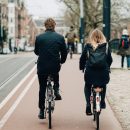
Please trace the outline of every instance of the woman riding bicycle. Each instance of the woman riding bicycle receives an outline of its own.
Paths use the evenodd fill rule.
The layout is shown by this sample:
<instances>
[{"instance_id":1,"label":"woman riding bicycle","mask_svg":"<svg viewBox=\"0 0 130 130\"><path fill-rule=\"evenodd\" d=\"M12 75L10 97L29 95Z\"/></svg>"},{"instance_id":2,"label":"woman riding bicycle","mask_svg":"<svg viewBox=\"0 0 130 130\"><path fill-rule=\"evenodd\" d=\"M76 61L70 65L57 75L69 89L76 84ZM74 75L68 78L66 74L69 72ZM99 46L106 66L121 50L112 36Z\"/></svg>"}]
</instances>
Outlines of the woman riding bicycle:
<instances>
[{"instance_id":1,"label":"woman riding bicycle","mask_svg":"<svg viewBox=\"0 0 130 130\"><path fill-rule=\"evenodd\" d=\"M102 32L98 29L96 29L91 32L89 37L89 41L86 45L82 54L80 58L80 70L84 70L85 69L84 79L85 81L85 86L84 91L86 99L86 114L88 115L92 115L91 108L90 100L91 90L92 85L97 86L99 86L103 88L103 91L101 97L101 108L106 108L105 98L106 90L106 85L109 81L110 78L109 77L110 68L112 61L111 52L106 41L106 39Z\"/></svg>"}]
</instances>

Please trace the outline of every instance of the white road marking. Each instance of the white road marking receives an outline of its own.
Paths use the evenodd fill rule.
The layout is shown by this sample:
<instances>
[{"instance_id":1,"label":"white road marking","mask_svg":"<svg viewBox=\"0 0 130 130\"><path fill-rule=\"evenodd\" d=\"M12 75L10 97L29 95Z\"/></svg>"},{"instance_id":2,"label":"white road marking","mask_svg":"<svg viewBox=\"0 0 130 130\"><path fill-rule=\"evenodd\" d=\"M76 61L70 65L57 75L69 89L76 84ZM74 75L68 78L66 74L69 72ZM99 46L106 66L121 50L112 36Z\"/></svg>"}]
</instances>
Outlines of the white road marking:
<instances>
[{"instance_id":1,"label":"white road marking","mask_svg":"<svg viewBox=\"0 0 130 130\"><path fill-rule=\"evenodd\" d=\"M14 73L7 79L1 84L0 85L0 90L4 88L5 86L6 85L12 80L16 77L17 77L18 73L19 74L26 68L30 65L33 60L34 62L34 59L32 60L24 66L18 70Z\"/></svg>"},{"instance_id":2,"label":"white road marking","mask_svg":"<svg viewBox=\"0 0 130 130\"><path fill-rule=\"evenodd\" d=\"M3 63L9 60L14 58L13 56L12 58L8 58L4 60L0 61L0 63Z\"/></svg>"},{"instance_id":3,"label":"white road marking","mask_svg":"<svg viewBox=\"0 0 130 130\"><path fill-rule=\"evenodd\" d=\"M36 74L25 88L18 98L17 99L12 106L4 116L1 120L0 123L0 129L4 126L6 122L14 111L20 102L26 94L31 87L34 82L36 79L37 75Z\"/></svg>"},{"instance_id":4,"label":"white road marking","mask_svg":"<svg viewBox=\"0 0 130 130\"><path fill-rule=\"evenodd\" d=\"M27 79L33 72L36 68L36 66L34 66L30 72L23 78L20 82L9 94L1 103L0 105L0 109L6 104L15 93Z\"/></svg>"}]
</instances>

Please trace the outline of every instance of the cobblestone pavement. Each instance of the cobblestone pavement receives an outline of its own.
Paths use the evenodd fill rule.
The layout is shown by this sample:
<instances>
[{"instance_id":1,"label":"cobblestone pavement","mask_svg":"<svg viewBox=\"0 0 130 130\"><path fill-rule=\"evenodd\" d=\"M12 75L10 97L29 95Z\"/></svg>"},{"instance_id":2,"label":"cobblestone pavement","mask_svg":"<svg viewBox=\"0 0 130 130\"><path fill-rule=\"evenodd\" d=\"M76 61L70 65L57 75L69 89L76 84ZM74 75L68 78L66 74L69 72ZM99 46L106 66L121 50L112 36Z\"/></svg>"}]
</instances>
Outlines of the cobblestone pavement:
<instances>
[{"instance_id":1,"label":"cobblestone pavement","mask_svg":"<svg viewBox=\"0 0 130 130\"><path fill-rule=\"evenodd\" d=\"M120 56L113 54L113 62L111 72L111 79L108 85L107 96L107 98L112 108L115 113L117 118L121 124L124 130L130 130L130 70L127 70L126 66L126 62L125 65L125 69L120 69L121 63L120 64L121 59Z\"/></svg>"}]
</instances>

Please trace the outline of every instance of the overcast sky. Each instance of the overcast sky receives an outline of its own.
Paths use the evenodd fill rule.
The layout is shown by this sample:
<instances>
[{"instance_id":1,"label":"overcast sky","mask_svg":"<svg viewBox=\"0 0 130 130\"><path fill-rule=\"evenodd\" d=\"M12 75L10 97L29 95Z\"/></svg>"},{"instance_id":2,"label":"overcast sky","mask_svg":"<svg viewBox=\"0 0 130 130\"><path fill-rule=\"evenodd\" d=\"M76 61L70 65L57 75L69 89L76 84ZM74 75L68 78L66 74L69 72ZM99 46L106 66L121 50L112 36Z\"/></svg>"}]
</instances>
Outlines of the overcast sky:
<instances>
[{"instance_id":1,"label":"overcast sky","mask_svg":"<svg viewBox=\"0 0 130 130\"><path fill-rule=\"evenodd\" d=\"M55 17L63 15L63 12L65 11L63 11L65 7L63 4L64 3L60 3L55 0L26 0L26 5L29 12L29 14L31 14L35 16L50 17L57 16Z\"/></svg>"}]
</instances>

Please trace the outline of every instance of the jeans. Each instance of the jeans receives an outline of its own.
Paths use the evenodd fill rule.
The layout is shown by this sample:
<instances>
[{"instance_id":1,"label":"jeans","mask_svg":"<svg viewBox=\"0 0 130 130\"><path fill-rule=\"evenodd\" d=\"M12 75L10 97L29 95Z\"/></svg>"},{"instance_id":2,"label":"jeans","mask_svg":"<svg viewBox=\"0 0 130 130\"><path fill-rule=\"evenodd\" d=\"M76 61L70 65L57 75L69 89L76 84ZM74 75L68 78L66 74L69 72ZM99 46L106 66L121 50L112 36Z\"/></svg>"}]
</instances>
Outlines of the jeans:
<instances>
[{"instance_id":1,"label":"jeans","mask_svg":"<svg viewBox=\"0 0 130 130\"><path fill-rule=\"evenodd\" d=\"M45 107L45 96L46 92L47 80L48 75L38 75L39 85L39 108L43 110ZM54 91L59 91L59 73L54 74L50 75L53 77L54 82L54 86L53 87Z\"/></svg>"},{"instance_id":2,"label":"jeans","mask_svg":"<svg viewBox=\"0 0 130 130\"><path fill-rule=\"evenodd\" d=\"M127 56L127 67L130 68L130 56Z\"/></svg>"},{"instance_id":3,"label":"jeans","mask_svg":"<svg viewBox=\"0 0 130 130\"><path fill-rule=\"evenodd\" d=\"M92 105L90 104L90 100L91 92L92 84L89 84L85 83L85 87L84 90L87 107L88 106ZM104 102L105 101L106 89L106 85L101 85L103 86L99 86L103 88L103 90L101 94L101 102Z\"/></svg>"},{"instance_id":4,"label":"jeans","mask_svg":"<svg viewBox=\"0 0 130 130\"><path fill-rule=\"evenodd\" d=\"M121 56L121 65L122 69L124 66L124 61L125 57L126 57L127 63L127 67L130 67L130 56L124 56L125 55Z\"/></svg>"}]
</instances>

